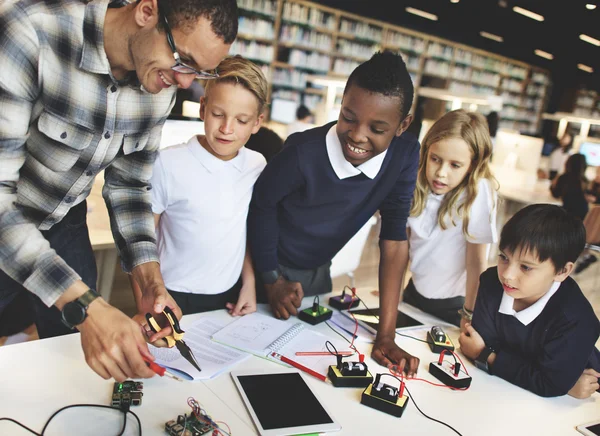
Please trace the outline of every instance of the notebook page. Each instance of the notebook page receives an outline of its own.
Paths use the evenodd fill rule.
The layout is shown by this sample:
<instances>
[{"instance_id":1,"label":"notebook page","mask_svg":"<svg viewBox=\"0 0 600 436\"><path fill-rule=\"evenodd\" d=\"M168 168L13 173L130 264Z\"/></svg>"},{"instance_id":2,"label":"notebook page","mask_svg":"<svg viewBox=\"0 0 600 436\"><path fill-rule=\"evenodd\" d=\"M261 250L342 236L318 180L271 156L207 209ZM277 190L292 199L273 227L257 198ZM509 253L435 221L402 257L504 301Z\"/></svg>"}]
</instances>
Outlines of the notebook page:
<instances>
[{"instance_id":1,"label":"notebook page","mask_svg":"<svg viewBox=\"0 0 600 436\"><path fill-rule=\"evenodd\" d=\"M252 353L261 357L266 357L268 353L268 347L280 337L286 333L294 324L293 322L288 322L255 312L244 316L237 319L222 329L212 335L213 340L228 346Z\"/></svg>"},{"instance_id":2,"label":"notebook page","mask_svg":"<svg viewBox=\"0 0 600 436\"><path fill-rule=\"evenodd\" d=\"M336 357L329 354L322 356L296 356L295 353L299 351L319 351L328 352L325 344L326 340L332 343L338 351L349 351L349 343L339 338L327 336L309 328L305 328L300 331L297 336L278 351L278 353L323 375L327 375L328 367L336 364ZM357 360L357 358L345 358L352 360Z\"/></svg>"},{"instance_id":3,"label":"notebook page","mask_svg":"<svg viewBox=\"0 0 600 436\"><path fill-rule=\"evenodd\" d=\"M247 353L224 346L211 340L210 336L232 322L228 319L223 319L222 317L209 315L198 320L185 328L184 340L194 354L202 370L198 372L180 353L176 348L159 348L149 345L150 352L156 357L156 363L171 369L183 372L193 379L200 380L213 378L249 357Z\"/></svg>"}]
</instances>

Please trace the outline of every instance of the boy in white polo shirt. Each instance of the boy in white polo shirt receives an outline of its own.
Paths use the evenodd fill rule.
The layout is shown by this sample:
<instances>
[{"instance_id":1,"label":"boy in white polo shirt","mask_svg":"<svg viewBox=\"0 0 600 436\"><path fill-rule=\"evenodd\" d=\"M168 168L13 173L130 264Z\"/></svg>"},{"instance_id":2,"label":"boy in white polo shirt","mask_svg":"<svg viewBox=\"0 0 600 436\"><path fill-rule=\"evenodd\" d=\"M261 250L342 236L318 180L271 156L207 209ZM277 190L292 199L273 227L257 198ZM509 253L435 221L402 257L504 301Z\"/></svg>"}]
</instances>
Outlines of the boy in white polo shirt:
<instances>
[{"instance_id":1,"label":"boy in white polo shirt","mask_svg":"<svg viewBox=\"0 0 600 436\"><path fill-rule=\"evenodd\" d=\"M267 82L261 70L249 60L236 56L222 61L217 70L220 77L206 82L204 96L201 100L200 117L204 120L205 134L193 137L185 144L162 150L156 161L152 178L152 204L157 232L160 266L166 287L184 314L228 308L232 315L243 315L257 310L254 273L246 244L246 220L254 183L266 164L263 155L244 147L251 134L259 130L267 97ZM138 303L140 296L136 285L132 283Z\"/></svg>"}]
</instances>

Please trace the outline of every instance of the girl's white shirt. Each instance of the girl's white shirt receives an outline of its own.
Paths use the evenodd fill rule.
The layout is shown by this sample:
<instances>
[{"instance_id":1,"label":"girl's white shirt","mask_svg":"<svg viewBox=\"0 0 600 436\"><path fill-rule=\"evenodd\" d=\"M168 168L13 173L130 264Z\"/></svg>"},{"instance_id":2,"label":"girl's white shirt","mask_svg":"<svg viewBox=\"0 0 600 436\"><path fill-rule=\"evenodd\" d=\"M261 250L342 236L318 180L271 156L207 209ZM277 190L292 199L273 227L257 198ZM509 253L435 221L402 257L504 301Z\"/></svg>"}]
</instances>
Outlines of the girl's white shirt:
<instances>
[{"instance_id":1,"label":"girl's white shirt","mask_svg":"<svg viewBox=\"0 0 600 436\"><path fill-rule=\"evenodd\" d=\"M448 227L444 230L438 225L438 214L444 195L429 194L423 212L418 217L409 217L407 225L410 229L410 268L414 285L418 292L423 296L430 299L443 299L466 295L466 256L467 242L478 244L496 243L498 239L496 226L497 200L496 192L492 190L490 181L484 178L478 182L478 194L470 209L468 230L469 238L463 232L463 220L454 213L454 225L447 215L444 220ZM462 204L466 195L464 191L457 204Z\"/></svg>"}]
</instances>

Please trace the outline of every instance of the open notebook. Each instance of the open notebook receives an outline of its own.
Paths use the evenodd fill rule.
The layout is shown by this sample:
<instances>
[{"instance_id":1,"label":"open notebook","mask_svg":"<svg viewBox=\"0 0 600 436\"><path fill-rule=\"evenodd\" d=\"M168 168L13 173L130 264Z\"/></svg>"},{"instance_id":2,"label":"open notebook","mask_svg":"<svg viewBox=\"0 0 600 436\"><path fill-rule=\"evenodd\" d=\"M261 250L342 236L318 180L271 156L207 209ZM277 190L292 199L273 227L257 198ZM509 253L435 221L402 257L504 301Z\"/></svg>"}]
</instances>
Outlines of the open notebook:
<instances>
[{"instance_id":1,"label":"open notebook","mask_svg":"<svg viewBox=\"0 0 600 436\"><path fill-rule=\"evenodd\" d=\"M211 335L223 328L231 321L222 317L207 315L189 325L182 324L185 330L184 340L194 354L202 370L198 372L180 353L176 347L170 348L159 348L149 345L149 349L156 359L157 363L190 380L201 380L213 378L236 365L250 356L248 353L235 350L210 340Z\"/></svg>"},{"instance_id":2,"label":"open notebook","mask_svg":"<svg viewBox=\"0 0 600 436\"><path fill-rule=\"evenodd\" d=\"M338 351L348 351L348 343L340 339L324 335L312 329L310 325L300 322L283 321L276 318L258 313L252 313L236 320L214 334L211 339L218 342L256 355L280 363L281 361L271 356L272 353L277 353L286 357L323 375L327 374L328 366L337 364L335 356L329 354L322 356L296 356L295 353L299 351L328 351L325 344L327 340L335 346Z\"/></svg>"}]
</instances>

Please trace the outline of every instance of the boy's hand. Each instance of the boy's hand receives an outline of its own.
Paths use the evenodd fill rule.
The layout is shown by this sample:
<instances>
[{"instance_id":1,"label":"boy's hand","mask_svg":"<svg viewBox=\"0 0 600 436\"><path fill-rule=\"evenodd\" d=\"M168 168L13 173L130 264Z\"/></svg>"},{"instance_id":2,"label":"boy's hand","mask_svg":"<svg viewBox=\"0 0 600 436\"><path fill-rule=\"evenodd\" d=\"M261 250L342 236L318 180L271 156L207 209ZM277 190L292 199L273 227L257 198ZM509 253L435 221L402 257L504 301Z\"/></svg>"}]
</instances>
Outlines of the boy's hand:
<instances>
[{"instance_id":1,"label":"boy's hand","mask_svg":"<svg viewBox=\"0 0 600 436\"><path fill-rule=\"evenodd\" d=\"M598 382L598 378L600 377L600 373L591 368L589 369L585 369L574 386L568 391L568 395L569 395L575 398L582 399L589 398L594 392L600 388L600 384Z\"/></svg>"},{"instance_id":2,"label":"boy's hand","mask_svg":"<svg viewBox=\"0 0 600 436\"><path fill-rule=\"evenodd\" d=\"M485 348L485 343L483 339L473 327L470 323L465 323L466 332L462 332L459 338L461 349L464 355L473 360L478 357Z\"/></svg>"},{"instance_id":3,"label":"boy's hand","mask_svg":"<svg viewBox=\"0 0 600 436\"><path fill-rule=\"evenodd\" d=\"M419 358L411 355L402 349L398 347L393 338L389 338L377 336L372 351L372 358L381 365L387 367L393 366L399 371L405 371L408 377L412 377L416 375L420 361Z\"/></svg>"},{"instance_id":4,"label":"boy's hand","mask_svg":"<svg viewBox=\"0 0 600 436\"><path fill-rule=\"evenodd\" d=\"M288 282L282 275L273 285L264 285L267 292L267 298L275 317L278 318L288 319L292 315L297 315L297 308L299 308L304 295L301 284L298 282Z\"/></svg>"},{"instance_id":5,"label":"boy's hand","mask_svg":"<svg viewBox=\"0 0 600 436\"><path fill-rule=\"evenodd\" d=\"M244 283L240 291L237 303L235 304L231 303L227 303L226 306L231 316L240 316L255 312L257 307L256 300L256 289L254 283L250 284Z\"/></svg>"}]
</instances>

